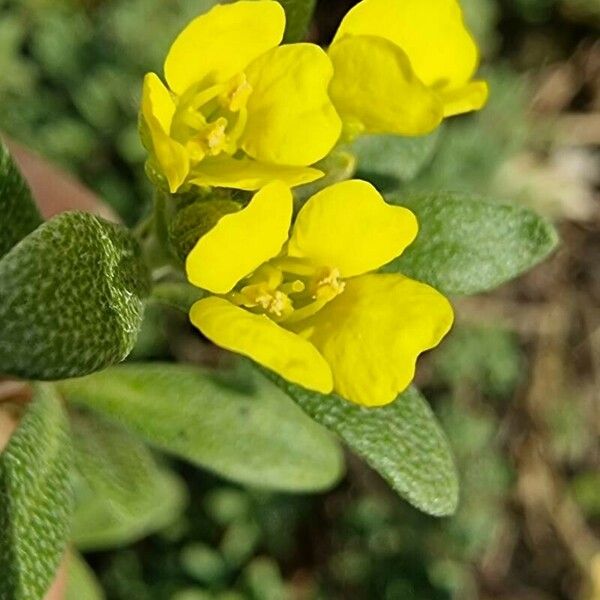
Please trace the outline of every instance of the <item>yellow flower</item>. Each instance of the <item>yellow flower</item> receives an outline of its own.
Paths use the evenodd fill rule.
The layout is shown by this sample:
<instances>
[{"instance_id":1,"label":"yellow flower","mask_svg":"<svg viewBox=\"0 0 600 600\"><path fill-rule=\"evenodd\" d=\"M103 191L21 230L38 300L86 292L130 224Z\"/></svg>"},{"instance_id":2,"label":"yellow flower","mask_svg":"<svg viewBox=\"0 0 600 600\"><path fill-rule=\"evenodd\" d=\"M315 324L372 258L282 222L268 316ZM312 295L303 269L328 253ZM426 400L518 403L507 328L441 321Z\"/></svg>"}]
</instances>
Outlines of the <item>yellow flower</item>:
<instances>
[{"instance_id":1,"label":"yellow flower","mask_svg":"<svg viewBox=\"0 0 600 600\"><path fill-rule=\"evenodd\" d=\"M378 134L419 135L427 133L436 128L444 117L479 109L486 103L488 92L487 84L482 81L470 81L478 65L478 51L475 42L465 26L458 0L363 0L347 13L328 52L334 66L334 76L330 89L331 97L349 132Z\"/></svg>"},{"instance_id":2,"label":"yellow flower","mask_svg":"<svg viewBox=\"0 0 600 600\"><path fill-rule=\"evenodd\" d=\"M386 204L380 194L368 182L353 180L331 185L310 198L299 213L290 233L293 203L290 188L278 181L263 187L243 210L223 217L196 245L185 262L189 282L214 294L195 303L189 316L193 324L215 344L249 357L292 382L325 394L334 391L352 402L369 407L390 404L412 381L418 354L437 345L452 325L453 311L448 301L431 287L397 274L380 274L372 272L396 257L415 239L418 227L415 216L407 209Z\"/></svg>"},{"instance_id":3,"label":"yellow flower","mask_svg":"<svg viewBox=\"0 0 600 600\"><path fill-rule=\"evenodd\" d=\"M285 13L280 3L270 0L241 1L228 5L218 5L194 20L179 34L170 49L163 67L169 90L154 72L147 74L144 81L141 113L144 142L173 193L186 181L199 186L217 186L255 191L274 179L285 181L291 187L319 179L324 173L309 166L326 156L338 140L341 130L341 123L328 95L327 89L333 74L331 62L323 50L316 45L304 43L279 46L285 29Z\"/></svg>"}]
</instances>

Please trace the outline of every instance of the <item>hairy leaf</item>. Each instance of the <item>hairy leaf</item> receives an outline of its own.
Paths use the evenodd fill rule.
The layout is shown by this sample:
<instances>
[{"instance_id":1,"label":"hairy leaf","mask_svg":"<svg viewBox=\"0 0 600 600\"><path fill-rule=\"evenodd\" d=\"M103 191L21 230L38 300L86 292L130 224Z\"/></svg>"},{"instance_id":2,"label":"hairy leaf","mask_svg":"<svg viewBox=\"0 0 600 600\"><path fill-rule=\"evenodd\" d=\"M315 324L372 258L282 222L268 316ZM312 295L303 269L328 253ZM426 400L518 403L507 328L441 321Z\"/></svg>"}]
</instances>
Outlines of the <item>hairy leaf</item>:
<instances>
[{"instance_id":1,"label":"hairy leaf","mask_svg":"<svg viewBox=\"0 0 600 600\"><path fill-rule=\"evenodd\" d=\"M416 137L406 137L390 135L370 135L360 136L352 146L352 150L355 154L357 159L357 175L370 181L382 189L397 187L398 183L409 181L416 177L432 158L438 145L441 129L437 129L434 133L426 136Z\"/></svg>"},{"instance_id":2,"label":"hairy leaf","mask_svg":"<svg viewBox=\"0 0 600 600\"><path fill-rule=\"evenodd\" d=\"M37 384L33 399L14 434L0 457L0 599L5 600L29 600L42 598L53 580L67 544L72 510L72 494L70 482L71 450L67 419L55 390L47 384Z\"/></svg>"},{"instance_id":3,"label":"hairy leaf","mask_svg":"<svg viewBox=\"0 0 600 600\"><path fill-rule=\"evenodd\" d=\"M455 511L458 499L458 481L452 454L445 436L431 410L416 388L410 388L389 405L381 408L363 408L352 404L334 395L324 395L309 391L288 382L273 374L268 375L315 420L340 436L349 447L360 456L390 484L396 492L420 510L435 516L450 515Z\"/></svg>"},{"instance_id":4,"label":"hairy leaf","mask_svg":"<svg viewBox=\"0 0 600 600\"><path fill-rule=\"evenodd\" d=\"M151 453L145 445L122 428L91 415L75 413L71 416L74 435L75 493L76 505L72 538L77 547L85 551L102 549L132 543L171 524L181 513L185 503L185 488L175 475L158 466Z\"/></svg>"},{"instance_id":5,"label":"hairy leaf","mask_svg":"<svg viewBox=\"0 0 600 600\"><path fill-rule=\"evenodd\" d=\"M6 254L14 245L40 225L43 220L33 200L29 187L21 175L4 144L0 141L0 257Z\"/></svg>"},{"instance_id":6,"label":"hairy leaf","mask_svg":"<svg viewBox=\"0 0 600 600\"><path fill-rule=\"evenodd\" d=\"M326 431L306 417L287 396L258 374L248 379L249 389L234 388L232 382L219 379L210 370L180 365L155 363L151 364L126 364L85 378L63 382L61 388L72 403L91 408L115 420L155 446L236 481L265 488L293 491L308 491L328 488L337 481L343 468L339 447Z\"/></svg>"},{"instance_id":7,"label":"hairy leaf","mask_svg":"<svg viewBox=\"0 0 600 600\"><path fill-rule=\"evenodd\" d=\"M38 379L57 379L86 374L123 360L134 346L143 315L143 298L147 292L147 271L141 259L138 245L127 229L104 221L97 217L82 213L64 213L45 223L15 246L0 262L0 371L19 376Z\"/></svg>"},{"instance_id":8,"label":"hairy leaf","mask_svg":"<svg viewBox=\"0 0 600 600\"><path fill-rule=\"evenodd\" d=\"M417 239L400 257L385 267L387 272L400 272L408 276L431 285L442 292L450 295L473 294L491 289L519 275L542 261L557 245L558 236L553 226L548 222L528 209L481 200L467 195L445 193L404 195L396 194L387 197L388 201L410 208L418 218L420 229Z\"/></svg>"}]
</instances>

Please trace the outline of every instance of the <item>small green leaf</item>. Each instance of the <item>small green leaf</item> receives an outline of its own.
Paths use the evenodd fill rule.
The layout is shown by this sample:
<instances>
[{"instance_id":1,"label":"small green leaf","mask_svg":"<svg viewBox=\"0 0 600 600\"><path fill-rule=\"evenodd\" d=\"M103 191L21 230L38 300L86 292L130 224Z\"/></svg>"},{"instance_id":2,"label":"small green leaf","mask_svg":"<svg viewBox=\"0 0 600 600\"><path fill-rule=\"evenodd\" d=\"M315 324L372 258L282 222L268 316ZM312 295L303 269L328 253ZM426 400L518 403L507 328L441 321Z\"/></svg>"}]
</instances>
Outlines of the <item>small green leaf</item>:
<instances>
[{"instance_id":1,"label":"small green leaf","mask_svg":"<svg viewBox=\"0 0 600 600\"><path fill-rule=\"evenodd\" d=\"M132 543L171 524L181 513L185 504L185 489L182 482L173 474L159 467L148 448L121 427L92 416L76 412L72 414L75 472L75 509L72 539L79 549L86 551L103 549Z\"/></svg>"},{"instance_id":2,"label":"small green leaf","mask_svg":"<svg viewBox=\"0 0 600 600\"><path fill-rule=\"evenodd\" d=\"M32 197L29 188L4 145L0 139L0 258L4 255L18 242L39 226L43 220Z\"/></svg>"},{"instance_id":3,"label":"small green leaf","mask_svg":"<svg viewBox=\"0 0 600 600\"><path fill-rule=\"evenodd\" d=\"M268 377L274 381L316 421L339 435L353 451L359 455L389 483L395 491L420 510L435 516L445 516L454 513L458 500L458 481L452 454L446 438L429 406L416 388L410 388L389 405L381 408L363 408L352 404L334 395L324 395L309 391L288 382L269 372Z\"/></svg>"},{"instance_id":4,"label":"small green leaf","mask_svg":"<svg viewBox=\"0 0 600 600\"><path fill-rule=\"evenodd\" d=\"M388 272L400 272L408 276L427 283L444 293L451 295L473 294L491 289L519 275L542 261L557 245L558 237L555 229L550 223L528 209L485 201L466 195L443 193L430 194L394 195L386 197L390 202L410 208L418 218L420 229L417 239L400 257L384 268Z\"/></svg>"},{"instance_id":5,"label":"small green leaf","mask_svg":"<svg viewBox=\"0 0 600 600\"><path fill-rule=\"evenodd\" d=\"M42 598L54 578L64 552L69 534L72 505L72 493L70 483L71 451L67 419L54 389L46 384L37 384L32 402L0 458L0 599L5 600L28 600Z\"/></svg>"},{"instance_id":6,"label":"small green leaf","mask_svg":"<svg viewBox=\"0 0 600 600\"><path fill-rule=\"evenodd\" d=\"M219 379L209 370L180 365L154 363L150 364L127 364L84 378L61 383L61 387L71 402L96 410L117 421L153 445L241 483L267 488L290 491L310 491L328 488L339 479L342 469L342 457L338 446L327 432L304 415L287 396L258 374L248 373L248 390L237 389L231 383Z\"/></svg>"},{"instance_id":7,"label":"small green leaf","mask_svg":"<svg viewBox=\"0 0 600 600\"><path fill-rule=\"evenodd\" d=\"M432 158L438 145L441 130L439 127L435 132L427 136L415 137L406 137L390 135L371 135L359 136L352 146L352 150L356 156L358 165L357 170L358 175L374 183L380 188L386 188L397 187L399 182L407 182L416 177Z\"/></svg>"},{"instance_id":8,"label":"small green leaf","mask_svg":"<svg viewBox=\"0 0 600 600\"><path fill-rule=\"evenodd\" d=\"M66 600L104 600L105 596L101 587L93 571L85 561L78 553L70 552L68 560L68 571L66 595Z\"/></svg>"},{"instance_id":9,"label":"small green leaf","mask_svg":"<svg viewBox=\"0 0 600 600\"><path fill-rule=\"evenodd\" d=\"M286 30L284 38L284 43L291 43L300 42L304 40L309 28L316 4L316 0L277 0L284 7L286 14Z\"/></svg>"},{"instance_id":10,"label":"small green leaf","mask_svg":"<svg viewBox=\"0 0 600 600\"><path fill-rule=\"evenodd\" d=\"M147 271L141 259L139 247L127 229L85 213L64 213L44 224L24 239L0 260L0 370L9 374L38 379L57 379L86 374L123 360L134 346L143 315L143 298L147 292Z\"/></svg>"}]
</instances>

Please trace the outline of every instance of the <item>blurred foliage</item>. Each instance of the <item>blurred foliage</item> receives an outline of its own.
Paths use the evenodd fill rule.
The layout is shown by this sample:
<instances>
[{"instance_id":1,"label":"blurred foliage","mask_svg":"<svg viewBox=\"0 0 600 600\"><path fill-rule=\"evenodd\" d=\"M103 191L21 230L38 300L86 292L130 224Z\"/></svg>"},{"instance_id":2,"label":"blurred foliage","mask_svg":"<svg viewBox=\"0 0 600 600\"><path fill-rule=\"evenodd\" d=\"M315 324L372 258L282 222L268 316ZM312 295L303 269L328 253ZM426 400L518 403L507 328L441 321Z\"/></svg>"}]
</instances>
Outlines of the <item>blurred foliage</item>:
<instances>
[{"instance_id":1,"label":"blurred foliage","mask_svg":"<svg viewBox=\"0 0 600 600\"><path fill-rule=\"evenodd\" d=\"M451 440L463 484L459 511L452 519L434 520L399 502L378 477L351 458L348 477L329 495L293 496L242 489L179 463L173 465L186 482L191 503L184 515L164 530L127 548L90 553L86 556L111 600L282 600L289 599L475 600L482 597L479 582L487 568L500 569L511 542L518 549L511 576L531 587L543 582L531 595L517 595L518 585L510 588L509 598L575 598L553 579L559 570L549 557L544 575L528 570L528 562L535 563L515 529L531 527L524 536L533 547L536 527L521 522L518 485L524 426L514 428L511 411L519 411L524 375L531 368L531 339L493 323L486 326L460 324L425 372L425 388ZM179 27L211 4L211 0L0 0L0 106L0 128L66 167L105 198L132 224L144 213L149 191L143 171L144 153L137 136L137 106L143 74L150 69L160 73L165 50ZM481 113L452 119L423 153L410 148L419 161L382 184L408 191L448 190L493 195L505 200L516 200L499 177L503 164L526 149L544 147L550 125L533 126L529 113L532 94L531 80L516 72L510 62L531 65L531 56L545 57L547 45L532 51L542 30L550 37L553 55L566 60L563 37L572 41L566 52L573 52L584 35L596 39L600 15L598 0L462 0L466 17L482 48L485 75L491 83L491 101ZM587 519L600 519L600 482L593 458L597 444L578 386L566 384L545 406L542 421L549 454L566 481L568 493ZM149 309L134 358L167 358L187 342L181 323L169 323L185 342L167 342L158 308ZM532 286L514 293L523 303L544 295L545 280L536 280ZM338 4L348 6L350 2L320 1L325 13ZM551 537L553 551L563 546ZM80 564L80 578L90 575ZM542 535L543 551L550 547Z\"/></svg>"},{"instance_id":2,"label":"blurred foliage","mask_svg":"<svg viewBox=\"0 0 600 600\"><path fill-rule=\"evenodd\" d=\"M162 72L162 60L172 39L184 24L215 2L211 0L118 0L103 2L76 0L0 0L0 105L19 109L0 111L0 128L71 171L114 206L130 224L144 211L150 188L143 172L144 151L137 135L137 110L143 75L148 71Z\"/></svg>"}]
</instances>

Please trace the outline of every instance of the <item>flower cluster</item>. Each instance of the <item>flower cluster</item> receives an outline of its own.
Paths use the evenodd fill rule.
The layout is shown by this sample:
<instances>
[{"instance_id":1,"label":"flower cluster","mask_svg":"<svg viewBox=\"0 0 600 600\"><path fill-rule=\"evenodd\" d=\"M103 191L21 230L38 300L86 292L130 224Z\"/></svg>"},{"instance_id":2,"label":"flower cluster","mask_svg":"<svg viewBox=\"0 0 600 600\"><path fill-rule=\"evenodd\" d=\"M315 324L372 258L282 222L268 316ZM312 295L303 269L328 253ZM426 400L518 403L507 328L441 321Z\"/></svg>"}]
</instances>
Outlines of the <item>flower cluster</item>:
<instances>
[{"instance_id":1,"label":"flower cluster","mask_svg":"<svg viewBox=\"0 0 600 600\"><path fill-rule=\"evenodd\" d=\"M346 15L327 54L315 44L303 43L280 45L285 29L285 12L275 0L242 0L228 5L219 5L192 21L179 35L169 50L164 67L168 89L156 74L149 73L144 80L142 107L143 139L158 168L165 176L172 193L185 184L255 190L276 179L293 187L316 180L324 174L312 165L325 157L340 140L342 129L351 136L363 133L418 135L431 132L445 117L480 108L488 96L485 82L471 80L478 63L477 47L464 25L457 0L363 0Z\"/></svg>"},{"instance_id":2,"label":"flower cluster","mask_svg":"<svg viewBox=\"0 0 600 600\"><path fill-rule=\"evenodd\" d=\"M446 298L428 286L400 275L376 273L379 268L400 255L416 237L418 228L415 216L405 208L387 205L376 189L364 181L350 180L327 187L310 197L293 220L293 188L316 181L325 175L319 164L335 147L364 134L422 135L435 129L445 117L481 108L487 99L487 83L471 80L478 65L478 49L465 26L457 0L363 0L345 16L328 51L309 43L280 45L285 29L285 12L274 0L243 0L218 6L191 22L173 42L163 67L168 88L155 73L148 74L144 82L141 115L142 137L154 168L163 175L171 193L215 186L256 192L245 208L224 216L198 240L186 260L188 281L210 293L191 308L191 322L208 338L220 346L245 355L295 383L322 393L334 392L365 407L388 404L411 383L418 354L437 345L452 325L453 312Z\"/></svg>"},{"instance_id":3,"label":"flower cluster","mask_svg":"<svg viewBox=\"0 0 600 600\"><path fill-rule=\"evenodd\" d=\"M292 216L292 193L282 182L270 183L258 192L244 210L224 216L210 232L201 238L188 257L185 269L191 283L214 294L197 302L191 310L191 321L203 334L219 346L248 356L294 383L324 393L335 391L346 399L370 407L390 403L413 379L417 354L438 344L450 327L454 316L449 302L431 287L400 275L374 273L380 267L396 257L417 237L417 223L412 211L387 204L371 184L356 179L333 185L313 195L299 212L288 238Z\"/></svg>"}]
</instances>

